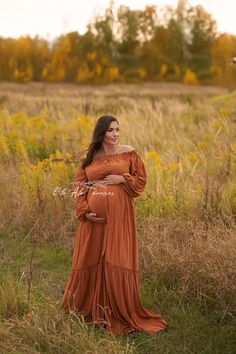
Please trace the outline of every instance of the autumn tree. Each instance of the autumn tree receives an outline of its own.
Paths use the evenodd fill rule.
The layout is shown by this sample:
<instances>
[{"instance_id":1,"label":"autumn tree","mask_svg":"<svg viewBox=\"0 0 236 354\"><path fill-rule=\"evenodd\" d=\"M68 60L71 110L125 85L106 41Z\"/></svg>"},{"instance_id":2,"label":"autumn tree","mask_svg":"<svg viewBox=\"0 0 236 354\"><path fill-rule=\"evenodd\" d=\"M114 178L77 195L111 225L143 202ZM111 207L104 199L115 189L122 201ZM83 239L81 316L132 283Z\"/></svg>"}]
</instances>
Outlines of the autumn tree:
<instances>
[{"instance_id":1,"label":"autumn tree","mask_svg":"<svg viewBox=\"0 0 236 354\"><path fill-rule=\"evenodd\" d=\"M193 71L198 73L199 80L203 79L202 80L210 78L211 58L211 49L215 39L216 35L216 21L212 19L211 15L207 12L206 12L202 6L199 5L195 7L192 7L189 15L190 31L190 40L188 46L189 56L188 65Z\"/></svg>"},{"instance_id":2,"label":"autumn tree","mask_svg":"<svg viewBox=\"0 0 236 354\"><path fill-rule=\"evenodd\" d=\"M127 6L122 5L115 9L113 0L111 0L108 7L103 14L95 17L88 25L85 33L81 34L76 31L61 35L51 42L36 36L32 38L26 35L16 39L8 38L0 38L0 80L24 82L32 81L63 82L98 84L113 82L164 81L177 81L189 84L223 84L233 88L236 82L235 69L231 64L232 56L236 56L236 36L217 33L216 22L202 6L190 6L186 0L179 0L176 8L166 7L147 6L142 10L131 9Z\"/></svg>"},{"instance_id":3,"label":"autumn tree","mask_svg":"<svg viewBox=\"0 0 236 354\"><path fill-rule=\"evenodd\" d=\"M214 76L214 81L219 84L226 85L231 88L236 88L236 68L232 64L232 58L236 53L236 36L224 33L217 36L211 48L212 65L211 70Z\"/></svg>"}]
</instances>

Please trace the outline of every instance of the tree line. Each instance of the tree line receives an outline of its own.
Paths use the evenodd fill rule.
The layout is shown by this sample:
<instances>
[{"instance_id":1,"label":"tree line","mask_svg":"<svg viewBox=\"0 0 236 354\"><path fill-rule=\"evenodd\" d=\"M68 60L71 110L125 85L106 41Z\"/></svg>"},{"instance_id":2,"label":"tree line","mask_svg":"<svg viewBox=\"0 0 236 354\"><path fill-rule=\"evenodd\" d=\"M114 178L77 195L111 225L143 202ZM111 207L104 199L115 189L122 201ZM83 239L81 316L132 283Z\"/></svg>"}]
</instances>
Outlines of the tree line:
<instances>
[{"instance_id":1,"label":"tree line","mask_svg":"<svg viewBox=\"0 0 236 354\"><path fill-rule=\"evenodd\" d=\"M81 34L76 31L61 35L51 42L38 36L33 37L25 36L13 39L0 37L0 81L26 82L31 81L101 84L113 82L140 82L144 81L163 82L184 82L188 84L212 84L236 87L236 69L232 62L232 58L236 53L236 36L226 33L218 33L217 28L217 23L207 11L200 5L194 6L189 5L185 0L180 0L177 8L167 7L146 6L144 10L132 10L127 6L121 5L116 11L112 0L103 15L95 17L88 25L85 33Z\"/></svg>"}]
</instances>

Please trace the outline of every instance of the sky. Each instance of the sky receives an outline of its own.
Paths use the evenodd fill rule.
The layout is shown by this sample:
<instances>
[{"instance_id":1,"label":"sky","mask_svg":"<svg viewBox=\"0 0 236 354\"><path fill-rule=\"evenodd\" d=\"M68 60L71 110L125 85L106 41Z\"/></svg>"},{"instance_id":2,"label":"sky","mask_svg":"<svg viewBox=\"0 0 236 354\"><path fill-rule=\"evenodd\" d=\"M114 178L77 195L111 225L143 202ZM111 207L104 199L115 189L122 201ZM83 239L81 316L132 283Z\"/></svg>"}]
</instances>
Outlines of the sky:
<instances>
[{"instance_id":1,"label":"sky","mask_svg":"<svg viewBox=\"0 0 236 354\"><path fill-rule=\"evenodd\" d=\"M103 14L109 4L109 0L51 0L0 0L0 36L7 37L17 37L28 34L33 37L37 34L41 37L52 39L63 33L73 31L77 31L81 34L85 33L87 23L91 21L95 14ZM213 18L217 21L217 27L219 32L227 32L236 35L236 25L234 5L235 0L188 0L189 4L194 5L201 4L207 11L211 13ZM155 5L158 7L165 5L169 5L176 7L178 0L115 0L115 8L122 4L126 5L133 9L143 9L147 5Z\"/></svg>"}]
</instances>

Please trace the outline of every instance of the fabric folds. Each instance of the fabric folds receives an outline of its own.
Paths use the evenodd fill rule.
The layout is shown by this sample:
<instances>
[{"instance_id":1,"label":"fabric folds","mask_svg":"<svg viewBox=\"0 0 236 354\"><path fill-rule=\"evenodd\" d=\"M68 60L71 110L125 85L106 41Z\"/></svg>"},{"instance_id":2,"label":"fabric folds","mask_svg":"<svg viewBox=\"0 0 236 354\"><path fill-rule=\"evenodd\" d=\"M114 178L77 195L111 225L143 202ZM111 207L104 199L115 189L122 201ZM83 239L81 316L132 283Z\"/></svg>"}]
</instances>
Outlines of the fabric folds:
<instances>
[{"instance_id":1,"label":"fabric folds","mask_svg":"<svg viewBox=\"0 0 236 354\"><path fill-rule=\"evenodd\" d=\"M71 273L67 295L64 301L64 307L67 311L72 310L86 318L88 324L98 326L104 327L111 333L118 335L142 330L151 333L155 333L167 327L167 322L155 313L144 308L140 300L140 295L139 272L124 268L115 266L103 260L94 266L78 270L74 269ZM78 289L75 291L72 289Z\"/></svg>"},{"instance_id":2,"label":"fabric folds","mask_svg":"<svg viewBox=\"0 0 236 354\"><path fill-rule=\"evenodd\" d=\"M138 258L138 241L136 229L135 210L133 199L137 197L144 191L147 179L147 175L144 163L136 150L116 154L100 156L94 159L86 168L79 167L76 173L76 213L79 223L75 239L71 270L60 307L67 311L73 311L84 316L88 324L103 327L114 334L119 335L136 331L144 331L150 333L156 333L166 328L169 324L160 315L144 307L141 302L140 287L140 274ZM113 184L94 183L102 180L109 174L121 175L125 177L125 183ZM99 217L106 217L106 223L93 222L85 218L86 211L94 212Z\"/></svg>"},{"instance_id":3,"label":"fabric folds","mask_svg":"<svg viewBox=\"0 0 236 354\"><path fill-rule=\"evenodd\" d=\"M88 183L88 179L86 175L85 170L82 166L77 170L76 175L76 185L74 190L76 197L76 218L81 221L86 219L85 215L89 210L89 209L87 201L87 194L89 187Z\"/></svg>"},{"instance_id":4,"label":"fabric folds","mask_svg":"<svg viewBox=\"0 0 236 354\"><path fill-rule=\"evenodd\" d=\"M133 198L138 197L144 190L146 184L147 178L146 170L143 162L140 157L137 153L133 153L131 156L130 161L130 172L128 173L122 173L121 175L125 177L126 181L126 184L124 184L124 188L129 195Z\"/></svg>"}]
</instances>

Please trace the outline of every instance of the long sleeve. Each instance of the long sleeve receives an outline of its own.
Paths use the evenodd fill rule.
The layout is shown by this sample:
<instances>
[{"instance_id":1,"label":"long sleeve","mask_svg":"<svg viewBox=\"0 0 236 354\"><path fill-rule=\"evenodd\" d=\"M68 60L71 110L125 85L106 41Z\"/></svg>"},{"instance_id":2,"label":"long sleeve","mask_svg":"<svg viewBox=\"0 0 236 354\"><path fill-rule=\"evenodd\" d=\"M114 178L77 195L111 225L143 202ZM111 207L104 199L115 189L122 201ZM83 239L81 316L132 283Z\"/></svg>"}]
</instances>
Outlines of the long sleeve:
<instances>
[{"instance_id":1,"label":"long sleeve","mask_svg":"<svg viewBox=\"0 0 236 354\"><path fill-rule=\"evenodd\" d=\"M75 188L76 196L76 218L80 220L80 221L85 220L87 220L85 216L86 212L90 211L88 205L87 201L87 197L88 187L89 189L88 183L86 183L88 180L87 176L85 172L84 168L81 167L77 170L76 175L76 184Z\"/></svg>"},{"instance_id":2,"label":"long sleeve","mask_svg":"<svg viewBox=\"0 0 236 354\"><path fill-rule=\"evenodd\" d=\"M126 191L132 198L137 197L143 192L147 181L147 175L144 163L143 162L139 155L135 150L131 155L130 162L130 166L129 173L123 173L122 176L124 176L126 180L126 183L123 183L124 188Z\"/></svg>"}]
</instances>

